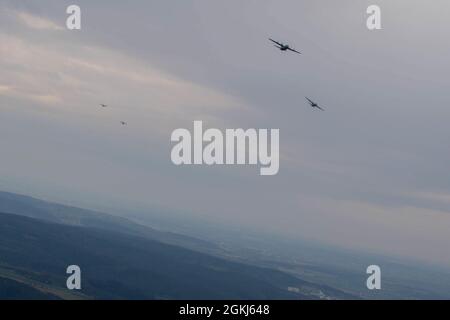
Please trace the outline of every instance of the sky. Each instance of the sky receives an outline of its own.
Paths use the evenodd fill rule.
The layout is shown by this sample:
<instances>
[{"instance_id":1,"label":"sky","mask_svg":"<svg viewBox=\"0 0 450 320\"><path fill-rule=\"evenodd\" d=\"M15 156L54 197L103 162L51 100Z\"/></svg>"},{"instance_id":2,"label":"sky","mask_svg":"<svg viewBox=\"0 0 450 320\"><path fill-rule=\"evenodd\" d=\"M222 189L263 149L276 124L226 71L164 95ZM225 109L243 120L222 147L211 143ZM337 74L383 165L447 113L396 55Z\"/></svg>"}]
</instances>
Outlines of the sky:
<instances>
[{"instance_id":1,"label":"sky","mask_svg":"<svg viewBox=\"0 0 450 320\"><path fill-rule=\"evenodd\" d=\"M176 1L18 1L0 0L0 189L90 208L145 208L150 212L161 206L194 217L206 217L220 223L246 226L295 238L418 260L450 267L450 150L448 146L450 135L450 97L449 93L450 53L448 16L450 4L447 0L435 0L432 7L419 0L324 1L273 0L221 1L192 0ZM258 166L174 166L170 158L172 131L178 128L192 129L194 120L202 120L206 128L280 128L280 172L274 176L260 176ZM366 28L366 8L377 3L382 9L382 30L370 31ZM80 5L82 12L82 30L66 30L66 9L71 4ZM269 37L290 44L303 55L281 53L268 41ZM310 109L304 96L311 97L327 110L323 112Z\"/></svg>"}]
</instances>

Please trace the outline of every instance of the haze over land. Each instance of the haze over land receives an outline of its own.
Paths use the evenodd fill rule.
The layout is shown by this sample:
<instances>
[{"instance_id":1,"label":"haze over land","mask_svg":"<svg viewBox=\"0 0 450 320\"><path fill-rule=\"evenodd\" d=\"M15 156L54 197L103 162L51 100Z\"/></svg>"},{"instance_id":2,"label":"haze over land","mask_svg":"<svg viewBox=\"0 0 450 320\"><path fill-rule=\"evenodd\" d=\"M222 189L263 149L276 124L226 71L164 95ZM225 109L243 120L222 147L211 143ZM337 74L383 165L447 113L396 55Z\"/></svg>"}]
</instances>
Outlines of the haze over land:
<instances>
[{"instance_id":1,"label":"haze over land","mask_svg":"<svg viewBox=\"0 0 450 320\"><path fill-rule=\"evenodd\" d=\"M25 1L0 0L0 101L2 124L0 128L0 189L37 196L45 199L124 214L167 208L179 214L224 224L238 225L291 238L303 238L344 248L410 258L450 268L450 182L448 137L450 53L448 15L449 1L437 0L431 5L419 0L377 1L383 12L383 30L370 33L365 26L365 10L373 1L228 1L220 3L208 1L110 1L106 2L79 0L83 18L81 31L65 30L66 8L71 1ZM273 177L260 177L255 167L174 167L170 160L170 133L177 128L191 128L193 120L202 120L208 127L229 128L280 128L280 173ZM268 36L291 43L303 55L285 56L271 47ZM303 102L306 94L326 107L326 113L315 113ZM100 103L109 104L108 113L98 109ZM125 120L129 125L120 128L117 119Z\"/></svg>"},{"instance_id":2,"label":"haze over land","mask_svg":"<svg viewBox=\"0 0 450 320\"><path fill-rule=\"evenodd\" d=\"M193 236L158 230L153 227L169 221L148 214L140 218L140 223L104 213L66 206L16 194L0 192L0 299L233 299L449 299L450 272L377 255L354 252L302 242L287 241L281 237L275 237L253 232L242 232L212 225L205 226L203 221L187 221L177 219L182 231ZM364 270L372 261L377 261L383 269L383 290L367 291ZM71 291L66 288L66 266L75 262L82 268L83 283L81 291Z\"/></svg>"}]
</instances>

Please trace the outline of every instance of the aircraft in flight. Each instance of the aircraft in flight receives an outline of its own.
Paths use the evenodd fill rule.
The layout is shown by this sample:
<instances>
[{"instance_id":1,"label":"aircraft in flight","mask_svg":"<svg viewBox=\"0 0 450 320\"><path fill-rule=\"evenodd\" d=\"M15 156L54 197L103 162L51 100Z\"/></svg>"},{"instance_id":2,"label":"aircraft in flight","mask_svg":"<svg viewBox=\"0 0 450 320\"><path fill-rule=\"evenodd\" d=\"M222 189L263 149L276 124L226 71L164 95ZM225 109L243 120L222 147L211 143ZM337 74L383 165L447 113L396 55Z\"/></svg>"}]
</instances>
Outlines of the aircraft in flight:
<instances>
[{"instance_id":1,"label":"aircraft in flight","mask_svg":"<svg viewBox=\"0 0 450 320\"><path fill-rule=\"evenodd\" d=\"M284 44L269 38L269 40L276 44L274 46L278 48L279 50L284 51L290 51L300 54L302 53L292 48L288 45Z\"/></svg>"},{"instance_id":2,"label":"aircraft in flight","mask_svg":"<svg viewBox=\"0 0 450 320\"><path fill-rule=\"evenodd\" d=\"M127 125L127 123L123 121L120 121L120 122L123 126Z\"/></svg>"},{"instance_id":3,"label":"aircraft in flight","mask_svg":"<svg viewBox=\"0 0 450 320\"><path fill-rule=\"evenodd\" d=\"M326 111L318 105L318 104L311 100L307 97L305 97L308 101L310 104L312 108L317 108L323 111Z\"/></svg>"},{"instance_id":4,"label":"aircraft in flight","mask_svg":"<svg viewBox=\"0 0 450 320\"><path fill-rule=\"evenodd\" d=\"M104 104L100 104L100 106L104 108L108 107L108 105Z\"/></svg>"}]
</instances>

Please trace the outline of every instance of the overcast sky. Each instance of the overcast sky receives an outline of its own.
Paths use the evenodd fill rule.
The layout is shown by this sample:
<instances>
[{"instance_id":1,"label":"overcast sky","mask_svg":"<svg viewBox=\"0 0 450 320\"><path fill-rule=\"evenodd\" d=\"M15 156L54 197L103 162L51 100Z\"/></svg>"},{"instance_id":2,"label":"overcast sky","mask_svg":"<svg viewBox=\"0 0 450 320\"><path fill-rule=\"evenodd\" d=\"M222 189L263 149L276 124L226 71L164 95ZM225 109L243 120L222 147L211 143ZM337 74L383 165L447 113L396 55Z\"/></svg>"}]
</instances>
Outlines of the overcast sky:
<instances>
[{"instance_id":1,"label":"overcast sky","mask_svg":"<svg viewBox=\"0 0 450 320\"><path fill-rule=\"evenodd\" d=\"M450 266L450 125L450 45L448 41L450 4L447 0L434 0L432 6L422 0L261 1L257 0L197 1L75 1L82 8L82 31L70 31L65 28L66 8L72 1L0 1L0 189L33 195L50 200L93 208L149 208L164 207L189 215L206 215L220 223L240 224L299 238L305 238L348 248L409 257ZM180 127L192 129L193 120L203 120L205 128L280 128L280 173L275 176L260 176L258 166L174 166L170 158L172 130ZM376 2L382 9L382 31L369 31L366 27L366 8ZM281 53L268 42L269 37L289 43L304 54ZM305 95L322 104L326 112L315 111L304 102ZM99 103L109 104L109 109L100 108ZM127 127L119 125L121 120L129 122Z\"/></svg>"}]
</instances>

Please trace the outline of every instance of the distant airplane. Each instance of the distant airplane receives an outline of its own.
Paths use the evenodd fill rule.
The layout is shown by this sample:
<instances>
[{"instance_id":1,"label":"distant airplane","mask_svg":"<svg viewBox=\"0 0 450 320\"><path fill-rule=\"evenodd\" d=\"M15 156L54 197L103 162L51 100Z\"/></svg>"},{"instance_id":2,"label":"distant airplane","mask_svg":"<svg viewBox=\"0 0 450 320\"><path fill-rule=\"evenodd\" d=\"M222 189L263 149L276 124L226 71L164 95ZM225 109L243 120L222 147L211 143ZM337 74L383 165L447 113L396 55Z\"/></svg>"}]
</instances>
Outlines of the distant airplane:
<instances>
[{"instance_id":1,"label":"distant airplane","mask_svg":"<svg viewBox=\"0 0 450 320\"><path fill-rule=\"evenodd\" d=\"M300 54L302 53L294 49L289 46L269 38L269 40L275 43L275 47L276 47L282 51L289 51L287 50Z\"/></svg>"},{"instance_id":2,"label":"distant airplane","mask_svg":"<svg viewBox=\"0 0 450 320\"><path fill-rule=\"evenodd\" d=\"M326 111L322 108L316 103L309 99L310 98L305 97L308 101L310 103L311 107L321 109L319 110Z\"/></svg>"},{"instance_id":3,"label":"distant airplane","mask_svg":"<svg viewBox=\"0 0 450 320\"><path fill-rule=\"evenodd\" d=\"M123 121L120 121L121 124L125 126L126 124L127 126L127 123Z\"/></svg>"},{"instance_id":4,"label":"distant airplane","mask_svg":"<svg viewBox=\"0 0 450 320\"><path fill-rule=\"evenodd\" d=\"M109 107L105 104L100 104L100 106L104 108Z\"/></svg>"}]
</instances>

